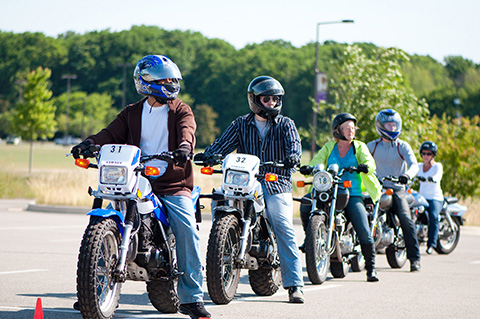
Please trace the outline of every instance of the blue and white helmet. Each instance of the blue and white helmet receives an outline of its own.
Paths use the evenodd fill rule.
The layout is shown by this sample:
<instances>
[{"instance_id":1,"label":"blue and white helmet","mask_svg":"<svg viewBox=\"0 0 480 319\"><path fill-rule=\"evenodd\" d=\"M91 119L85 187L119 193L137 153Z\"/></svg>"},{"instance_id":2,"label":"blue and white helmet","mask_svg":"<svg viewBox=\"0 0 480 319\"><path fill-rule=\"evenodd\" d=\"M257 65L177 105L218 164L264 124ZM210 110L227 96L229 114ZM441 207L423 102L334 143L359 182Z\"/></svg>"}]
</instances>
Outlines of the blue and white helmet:
<instances>
[{"instance_id":1,"label":"blue and white helmet","mask_svg":"<svg viewBox=\"0 0 480 319\"><path fill-rule=\"evenodd\" d=\"M133 76L137 92L142 95L155 97L157 100L165 102L169 100L174 100L177 96L180 90L180 86L179 82L182 78L181 72L175 63L167 57L163 55L148 55L139 60L136 65ZM161 84L156 81L172 78L173 83L165 83Z\"/></svg>"},{"instance_id":2,"label":"blue and white helmet","mask_svg":"<svg viewBox=\"0 0 480 319\"><path fill-rule=\"evenodd\" d=\"M393 141L397 139L401 132L402 125L402 121L401 117L397 111L390 109L386 109L381 111L377 115L375 119L375 124L377 133L382 137L389 140Z\"/></svg>"}]
</instances>

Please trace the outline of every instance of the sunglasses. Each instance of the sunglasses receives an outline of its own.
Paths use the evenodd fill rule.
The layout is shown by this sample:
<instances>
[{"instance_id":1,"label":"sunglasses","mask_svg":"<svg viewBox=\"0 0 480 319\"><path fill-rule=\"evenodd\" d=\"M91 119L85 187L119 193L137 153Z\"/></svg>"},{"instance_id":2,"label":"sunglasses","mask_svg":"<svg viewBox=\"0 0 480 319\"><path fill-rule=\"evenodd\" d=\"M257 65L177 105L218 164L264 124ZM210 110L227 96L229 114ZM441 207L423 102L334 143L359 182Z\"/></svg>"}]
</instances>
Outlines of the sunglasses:
<instances>
[{"instance_id":1,"label":"sunglasses","mask_svg":"<svg viewBox=\"0 0 480 319\"><path fill-rule=\"evenodd\" d=\"M280 99L280 97L276 96L264 96L261 98L264 103L268 103L270 100L271 98L273 102L278 102Z\"/></svg>"},{"instance_id":2,"label":"sunglasses","mask_svg":"<svg viewBox=\"0 0 480 319\"><path fill-rule=\"evenodd\" d=\"M424 156L424 155L431 156L434 154L430 152L422 152L421 155Z\"/></svg>"}]
</instances>

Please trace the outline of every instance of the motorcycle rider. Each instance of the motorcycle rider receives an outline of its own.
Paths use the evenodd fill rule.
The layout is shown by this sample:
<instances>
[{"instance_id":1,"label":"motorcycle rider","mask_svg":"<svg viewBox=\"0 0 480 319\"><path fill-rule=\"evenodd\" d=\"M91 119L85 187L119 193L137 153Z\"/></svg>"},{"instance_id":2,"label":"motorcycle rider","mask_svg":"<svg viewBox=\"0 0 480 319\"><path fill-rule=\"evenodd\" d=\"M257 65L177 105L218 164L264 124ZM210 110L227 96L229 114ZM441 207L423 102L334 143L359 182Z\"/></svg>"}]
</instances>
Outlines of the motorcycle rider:
<instances>
[{"instance_id":1,"label":"motorcycle rider","mask_svg":"<svg viewBox=\"0 0 480 319\"><path fill-rule=\"evenodd\" d=\"M402 120L398 112L391 109L384 109L377 114L375 120L375 126L380 138L369 142L367 145L376 163L377 168L376 172L379 179L388 176L398 176L399 183L394 183L387 180L384 183L384 187L392 188L394 192L392 196L393 206L393 210L398 217L402 228L407 252L407 257L410 261L410 272L419 271L421 267L419 246L414 223L412 219L406 196L405 184L418 173L418 165L415 156L411 147L407 142L398 138L401 132Z\"/></svg>"},{"instance_id":2,"label":"motorcycle rider","mask_svg":"<svg viewBox=\"0 0 480 319\"><path fill-rule=\"evenodd\" d=\"M171 151L178 165L170 164L159 160L149 162L149 165L156 166L160 169L161 174L158 178L151 180L153 190L166 207L170 224L175 235L178 266L178 271L185 273L178 278L177 290L180 302L179 312L195 318L212 316L204 307L202 286L203 282L202 266L200 256L200 239L196 229L195 213L191 197L193 186L193 176L192 165L189 157L194 149L196 125L192 109L177 97L180 90L179 82L182 78L179 68L172 60L163 55L147 55L137 62L133 76L137 92L145 97L133 104L127 105L107 127L72 148L71 153L76 158L92 144L102 145L111 143L137 145L142 151L142 156ZM151 234L142 233L141 238L148 238Z\"/></svg>"},{"instance_id":3,"label":"motorcycle rider","mask_svg":"<svg viewBox=\"0 0 480 319\"><path fill-rule=\"evenodd\" d=\"M307 166L302 166L300 172L306 175L310 174L314 165L319 164L323 164L327 167L332 164L337 164L339 168L368 166L368 173L346 173L342 176L342 180L351 180L350 197L347 205L345 208L346 215L351 222L357 234L360 241L362 253L365 259L365 264L367 281L371 282L375 282L379 281L375 268L375 251L374 242L370 232L370 228L368 220L368 215L363 202L362 189L367 191L374 203L380 198L381 192L381 186L375 175L376 165L365 143L355 140L355 133L357 129L357 120L352 114L346 113L339 113L333 120L331 124L332 134L335 140L326 143L315 156ZM304 230L307 229L310 214L311 206L300 205L300 214ZM311 193L306 196L311 198Z\"/></svg>"},{"instance_id":4,"label":"motorcycle rider","mask_svg":"<svg viewBox=\"0 0 480 319\"><path fill-rule=\"evenodd\" d=\"M419 193L425 197L429 205L427 209L428 215L428 230L427 253L432 254L437 242L439 226L439 215L443 205L444 198L440 183L443 175L443 167L441 163L434 161L438 151L437 144L431 141L427 141L422 143L419 151L424 163L419 164L419 171L418 175L420 183Z\"/></svg>"},{"instance_id":5,"label":"motorcycle rider","mask_svg":"<svg viewBox=\"0 0 480 319\"><path fill-rule=\"evenodd\" d=\"M276 237L278 246L283 284L289 293L289 303L304 303L302 267L292 220L293 216L292 177L293 168L300 163L301 151L301 141L293 120L280 115L284 90L280 82L269 76L259 76L252 80L248 86L247 97L251 113L239 117L231 123L224 133L207 148L204 153L200 153L195 156L194 161L206 161L214 154L221 154L225 156L236 149L240 153L251 154L259 157L261 162L272 161L283 161L287 169L261 168L260 173L270 172L278 174L278 182L262 182L266 207L267 217L271 224Z\"/></svg>"}]
</instances>

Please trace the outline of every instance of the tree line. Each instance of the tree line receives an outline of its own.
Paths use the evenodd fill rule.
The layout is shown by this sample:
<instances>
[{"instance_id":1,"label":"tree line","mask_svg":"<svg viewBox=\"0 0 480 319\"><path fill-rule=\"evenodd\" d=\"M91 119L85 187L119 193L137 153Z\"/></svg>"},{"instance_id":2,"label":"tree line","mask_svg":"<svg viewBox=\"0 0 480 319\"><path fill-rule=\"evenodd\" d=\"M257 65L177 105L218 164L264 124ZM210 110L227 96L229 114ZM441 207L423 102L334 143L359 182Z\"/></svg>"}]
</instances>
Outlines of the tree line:
<instances>
[{"instance_id":1,"label":"tree line","mask_svg":"<svg viewBox=\"0 0 480 319\"><path fill-rule=\"evenodd\" d=\"M309 149L312 136L312 113L317 112L319 116L315 136L317 148L330 138L329 129L331 119L337 112L352 112L359 120L360 136L364 141L376 137L372 118L382 108L393 108L400 112L405 124L402 136L412 142L412 147L418 147L424 138L448 140L453 133L458 139L462 132L451 132L450 126L460 128L465 124L473 134L469 137L477 140L480 98L480 65L459 56L445 57L443 64L428 56L410 55L397 48L380 48L370 43L344 44L328 41L319 46L319 70L325 72L329 80L328 100L316 106L313 100L314 87L315 42L298 48L287 42L278 40L248 45L238 50L226 41L206 38L199 32L167 30L151 26L134 26L129 30L114 32L107 30L79 34L67 32L54 38L38 33L21 33L0 32L0 136L19 132L18 122L12 120L17 108L26 107L24 93L36 70L41 73L48 70L48 88L51 92L55 114L51 124L56 123L46 136L69 134L84 137L101 129L128 103L132 103L141 98L135 91L132 78L134 65L142 57L149 54L163 54L169 56L179 67L183 76L180 98L192 106L199 124L197 139L200 147L207 145L238 116L249 111L246 96L247 84L258 75L270 75L279 80L285 88L283 114L294 119L301 134L304 149ZM71 76L71 89L68 95L66 78ZM438 130L446 122L443 134ZM41 134L30 137L45 137Z\"/></svg>"}]
</instances>

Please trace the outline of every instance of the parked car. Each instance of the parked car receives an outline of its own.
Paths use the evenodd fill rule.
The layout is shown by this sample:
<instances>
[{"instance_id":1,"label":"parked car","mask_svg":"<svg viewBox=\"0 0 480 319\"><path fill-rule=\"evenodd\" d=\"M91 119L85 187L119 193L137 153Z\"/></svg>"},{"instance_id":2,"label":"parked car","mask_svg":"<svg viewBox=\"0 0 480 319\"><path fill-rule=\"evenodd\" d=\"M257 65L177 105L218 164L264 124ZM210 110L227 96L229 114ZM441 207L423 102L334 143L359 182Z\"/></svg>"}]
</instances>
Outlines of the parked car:
<instances>
[{"instance_id":1,"label":"parked car","mask_svg":"<svg viewBox=\"0 0 480 319\"><path fill-rule=\"evenodd\" d=\"M8 135L10 136L7 136L6 140L5 140L7 144L19 145L22 142L22 138L18 136Z\"/></svg>"},{"instance_id":2,"label":"parked car","mask_svg":"<svg viewBox=\"0 0 480 319\"><path fill-rule=\"evenodd\" d=\"M79 138L71 136L66 136L68 137L62 136L64 137L55 138L54 141L56 144L61 145L74 145L79 143L83 141Z\"/></svg>"}]
</instances>

